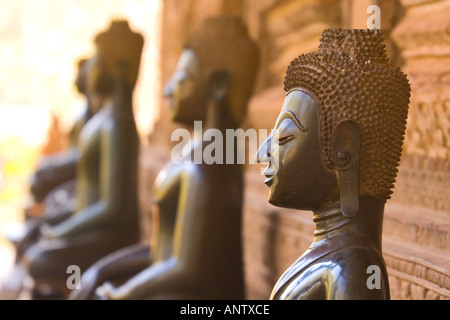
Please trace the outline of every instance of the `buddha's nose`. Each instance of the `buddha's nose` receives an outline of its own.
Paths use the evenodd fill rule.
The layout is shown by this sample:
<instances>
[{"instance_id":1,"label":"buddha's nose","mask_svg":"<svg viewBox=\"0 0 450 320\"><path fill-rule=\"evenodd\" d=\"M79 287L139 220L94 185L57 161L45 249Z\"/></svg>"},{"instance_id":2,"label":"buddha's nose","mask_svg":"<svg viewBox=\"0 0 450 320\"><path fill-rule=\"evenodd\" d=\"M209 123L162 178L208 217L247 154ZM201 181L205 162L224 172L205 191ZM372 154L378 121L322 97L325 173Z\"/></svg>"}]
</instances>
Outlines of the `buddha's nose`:
<instances>
[{"instance_id":1,"label":"buddha's nose","mask_svg":"<svg viewBox=\"0 0 450 320\"><path fill-rule=\"evenodd\" d=\"M256 153L256 163L269 163L271 158L271 154L270 150L271 146L271 136L269 136L263 143L260 147Z\"/></svg>"},{"instance_id":2,"label":"buddha's nose","mask_svg":"<svg viewBox=\"0 0 450 320\"><path fill-rule=\"evenodd\" d=\"M174 84L173 78L171 78L165 86L163 90L163 94L164 96L169 98L173 96Z\"/></svg>"}]
</instances>

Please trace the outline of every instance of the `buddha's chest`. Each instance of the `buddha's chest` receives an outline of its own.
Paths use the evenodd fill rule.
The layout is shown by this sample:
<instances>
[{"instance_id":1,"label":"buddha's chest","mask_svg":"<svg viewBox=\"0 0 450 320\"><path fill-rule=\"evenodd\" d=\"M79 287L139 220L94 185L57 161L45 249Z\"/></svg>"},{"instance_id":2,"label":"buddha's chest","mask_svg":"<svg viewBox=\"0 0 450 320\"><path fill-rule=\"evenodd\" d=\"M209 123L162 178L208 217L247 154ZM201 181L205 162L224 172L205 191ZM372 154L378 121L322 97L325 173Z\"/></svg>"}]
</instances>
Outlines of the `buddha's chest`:
<instances>
[{"instance_id":1,"label":"buddha's chest","mask_svg":"<svg viewBox=\"0 0 450 320\"><path fill-rule=\"evenodd\" d=\"M92 117L84 126L80 133L79 142L82 154L82 157L86 157L90 158L99 156L99 150L101 147L102 132L104 128L108 125L109 121L109 113L105 110L104 112L100 112Z\"/></svg>"}]
</instances>

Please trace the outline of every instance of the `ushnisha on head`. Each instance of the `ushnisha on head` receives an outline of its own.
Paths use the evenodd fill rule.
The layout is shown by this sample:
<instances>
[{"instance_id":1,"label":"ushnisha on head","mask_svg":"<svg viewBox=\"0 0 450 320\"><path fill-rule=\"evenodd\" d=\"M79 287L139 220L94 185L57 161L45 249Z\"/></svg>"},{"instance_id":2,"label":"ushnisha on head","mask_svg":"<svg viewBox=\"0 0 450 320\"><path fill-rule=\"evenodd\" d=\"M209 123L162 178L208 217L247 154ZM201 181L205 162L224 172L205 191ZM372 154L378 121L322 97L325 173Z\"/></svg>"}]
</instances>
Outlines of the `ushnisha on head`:
<instances>
[{"instance_id":1,"label":"ushnisha on head","mask_svg":"<svg viewBox=\"0 0 450 320\"><path fill-rule=\"evenodd\" d=\"M359 194L369 195L381 201L389 199L393 188L402 151L410 93L410 88L406 75L401 72L399 68L391 66L386 55L382 32L378 30L357 30L329 29L322 33L318 52L301 55L292 61L286 72L284 87L286 93L293 88L305 88L315 99L319 109L320 135L323 165L330 170L336 170L337 164L342 155L333 154L332 141L333 132L340 123L347 120L355 122L359 128L361 140L359 179Z\"/></svg>"},{"instance_id":2,"label":"ushnisha on head","mask_svg":"<svg viewBox=\"0 0 450 320\"><path fill-rule=\"evenodd\" d=\"M120 72L119 68L124 69L126 81L131 88L135 86L138 76L142 51L144 40L142 35L131 30L126 20L113 20L110 25L109 29L99 34L95 38L95 43L97 52L95 58L95 70L91 76L91 88L93 87L95 92L106 94L111 94L113 89L113 80L115 75Z\"/></svg>"},{"instance_id":3,"label":"ushnisha on head","mask_svg":"<svg viewBox=\"0 0 450 320\"><path fill-rule=\"evenodd\" d=\"M171 101L175 120L180 120L184 122L193 122L190 120L204 120L205 115L206 101L211 98L209 94L213 76L219 72L224 72L228 78L227 95L227 103L231 116L238 125L246 115L247 103L251 95L259 61L259 53L256 43L249 37L246 26L240 17L224 15L207 18L193 32L185 42L183 54L179 61L178 67L165 89L165 95L177 101ZM177 114L187 114L185 109L189 110L190 116L180 116ZM195 114L196 119L183 119L191 117Z\"/></svg>"}]
</instances>

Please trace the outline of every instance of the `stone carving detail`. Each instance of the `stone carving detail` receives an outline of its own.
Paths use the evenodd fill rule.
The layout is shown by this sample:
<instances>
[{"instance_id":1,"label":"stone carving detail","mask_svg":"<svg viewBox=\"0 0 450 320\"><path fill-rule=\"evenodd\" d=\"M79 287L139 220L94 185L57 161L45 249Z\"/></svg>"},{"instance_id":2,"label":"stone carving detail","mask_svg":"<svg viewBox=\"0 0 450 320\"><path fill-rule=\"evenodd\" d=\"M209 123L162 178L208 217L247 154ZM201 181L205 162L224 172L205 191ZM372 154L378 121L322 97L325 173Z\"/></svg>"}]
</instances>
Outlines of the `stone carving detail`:
<instances>
[{"instance_id":1,"label":"stone carving detail","mask_svg":"<svg viewBox=\"0 0 450 320\"><path fill-rule=\"evenodd\" d=\"M448 92L448 87L450 67L450 43L448 17L450 13L450 1L436 1L429 3L424 2L419 4L415 1L402 1L406 8L404 17L391 33L392 39L400 49L404 64L402 68L408 75L411 85L412 91L409 115L404 148L405 154L421 155L431 158L437 158L450 160L450 96Z\"/></svg>"},{"instance_id":2,"label":"stone carving detail","mask_svg":"<svg viewBox=\"0 0 450 320\"><path fill-rule=\"evenodd\" d=\"M450 299L449 254L450 224L450 199L450 95L448 91L450 68L450 42L448 17L450 13L450 1L401 0L405 14L391 33L391 38L399 48L403 62L402 68L408 75L412 90L410 107L402 159L390 207L386 207L385 230L395 241L384 246L390 279L392 299ZM401 243L403 247L395 247Z\"/></svg>"},{"instance_id":3,"label":"stone carving detail","mask_svg":"<svg viewBox=\"0 0 450 320\"><path fill-rule=\"evenodd\" d=\"M450 295L448 289L444 289L450 287L450 278L446 275L438 271L431 268L385 254L386 263L391 267L388 267L390 288L392 294L391 299L396 300L450 300ZM440 282L446 287L440 287Z\"/></svg>"},{"instance_id":4,"label":"stone carving detail","mask_svg":"<svg viewBox=\"0 0 450 320\"><path fill-rule=\"evenodd\" d=\"M442 101L435 101L431 100L412 103L410 109L406 134L405 153L426 156L432 158L446 159L450 161L450 100L446 99Z\"/></svg>"},{"instance_id":5,"label":"stone carving detail","mask_svg":"<svg viewBox=\"0 0 450 320\"><path fill-rule=\"evenodd\" d=\"M400 203L404 205L418 206L428 208L428 209L450 213L450 200L449 196L450 184L450 161L445 159L434 159L421 156L411 156L407 155L402 158L402 162L399 171L392 199L393 202Z\"/></svg>"},{"instance_id":6,"label":"stone carving detail","mask_svg":"<svg viewBox=\"0 0 450 320\"><path fill-rule=\"evenodd\" d=\"M428 289L414 283L412 283L408 280L405 280L399 277L392 276L389 278L392 295L392 300L448 300L449 298L441 295L430 289Z\"/></svg>"}]
</instances>

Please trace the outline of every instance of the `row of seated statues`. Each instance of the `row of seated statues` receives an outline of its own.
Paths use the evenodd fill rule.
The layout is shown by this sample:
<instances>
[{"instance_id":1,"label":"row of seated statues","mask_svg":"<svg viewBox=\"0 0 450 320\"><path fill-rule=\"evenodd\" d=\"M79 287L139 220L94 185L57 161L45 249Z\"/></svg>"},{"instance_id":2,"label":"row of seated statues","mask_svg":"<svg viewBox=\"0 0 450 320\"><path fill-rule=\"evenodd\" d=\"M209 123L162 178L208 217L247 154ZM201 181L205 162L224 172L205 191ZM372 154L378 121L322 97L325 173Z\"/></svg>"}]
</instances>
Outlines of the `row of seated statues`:
<instances>
[{"instance_id":1,"label":"row of seated statues","mask_svg":"<svg viewBox=\"0 0 450 320\"><path fill-rule=\"evenodd\" d=\"M113 21L109 29L95 37L96 53L92 58L80 62L77 86L87 99L86 112L73 129L74 141L70 150L57 158L48 160L36 173L32 187L36 200L46 203L44 215L27 219L24 235L16 239L17 259L33 282L33 297L40 298L39 286L45 285L66 299L245 299L242 223L244 180L242 164L198 163L193 160L196 152L205 150L211 142L194 137L189 149L183 149L183 161L176 163L170 161L159 173L153 187L151 239L144 239L140 232L137 192L139 140L133 115L132 93L138 76L144 37L130 29L127 21ZM287 68L284 84L286 96L273 130L256 154L257 162L266 163L264 183L269 187L268 201L274 206L312 211L315 228L312 245L286 270L274 287L269 299L389 299L389 284L381 247L382 226L384 207L391 194L401 155L409 103L410 89L406 75L388 62L381 30L328 29L323 31L318 51L296 57ZM194 121L202 121L205 128L214 128L225 134L226 129L238 129L244 119L259 67L259 51L240 17L219 16L206 19L187 39L173 75L162 91L169 101L171 120L184 125L193 126ZM80 288L69 290L66 285L68 265L78 265L82 271ZM368 266L380 267L382 283L376 291L366 285ZM55 190L64 190L77 205L56 205L51 200Z\"/></svg>"}]
</instances>

